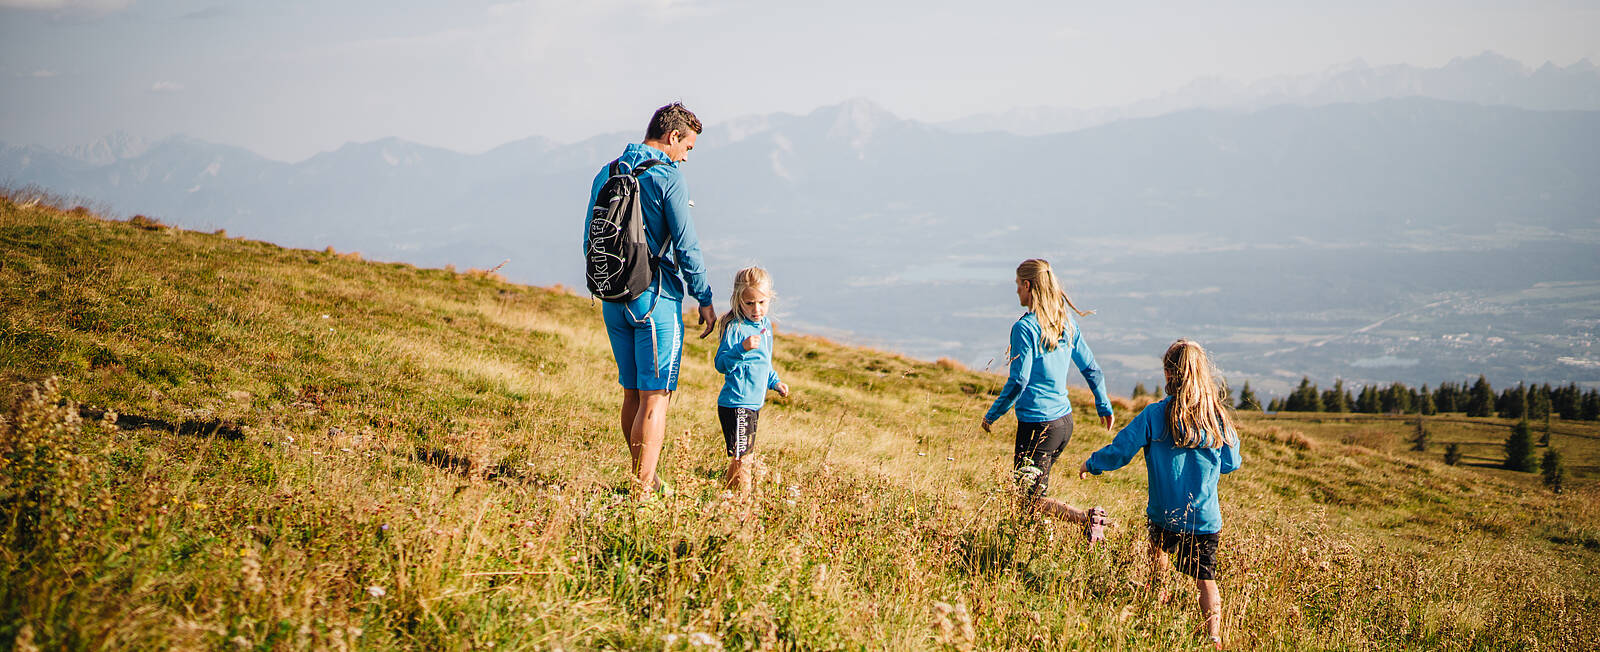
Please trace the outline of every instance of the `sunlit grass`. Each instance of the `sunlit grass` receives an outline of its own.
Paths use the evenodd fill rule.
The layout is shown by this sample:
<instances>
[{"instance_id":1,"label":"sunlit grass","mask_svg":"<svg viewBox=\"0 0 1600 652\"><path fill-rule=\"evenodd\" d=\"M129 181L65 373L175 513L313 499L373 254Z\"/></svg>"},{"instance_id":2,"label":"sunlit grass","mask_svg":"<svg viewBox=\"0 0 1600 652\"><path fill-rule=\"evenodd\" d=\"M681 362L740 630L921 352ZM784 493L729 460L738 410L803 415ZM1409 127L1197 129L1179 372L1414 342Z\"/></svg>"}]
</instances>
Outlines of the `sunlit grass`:
<instances>
[{"instance_id":1,"label":"sunlit grass","mask_svg":"<svg viewBox=\"0 0 1600 652\"><path fill-rule=\"evenodd\" d=\"M1 427L0 642L19 649L147 648L308 649L937 649L1188 648L1200 644L1192 584L1165 606L1144 589L1144 473L1136 466L1083 483L1071 471L1112 435L1094 424L1087 395L1075 392L1076 434L1053 475L1052 494L1079 505L1104 504L1123 524L1102 548L1088 549L1079 529L1018 514L1007 492L1012 426L985 435L976 425L1002 378L780 332L776 362L796 393L764 408L758 444L769 467L748 506L721 497L722 442L712 405L722 379L709 369L713 343L690 337L661 469L680 495L642 504L625 495L627 458L616 422L618 392L597 306L565 292L507 284L490 275L428 270L158 227L153 229L0 200L0 372L17 397ZM1243 420L1245 467L1222 480L1225 528L1219 568L1230 644L1240 648L1580 648L1599 637L1600 494L1586 474L1563 496L1543 491L1536 476L1440 461L1445 441L1490 442L1495 422L1438 424L1431 452L1409 452L1410 423L1307 417ZM136 429L76 417L84 403L152 423ZM1555 436L1574 466L1594 464L1595 439ZM201 421L239 427L237 439L172 432ZM1494 452L1480 442L1466 461L1487 464Z\"/></svg>"}]
</instances>

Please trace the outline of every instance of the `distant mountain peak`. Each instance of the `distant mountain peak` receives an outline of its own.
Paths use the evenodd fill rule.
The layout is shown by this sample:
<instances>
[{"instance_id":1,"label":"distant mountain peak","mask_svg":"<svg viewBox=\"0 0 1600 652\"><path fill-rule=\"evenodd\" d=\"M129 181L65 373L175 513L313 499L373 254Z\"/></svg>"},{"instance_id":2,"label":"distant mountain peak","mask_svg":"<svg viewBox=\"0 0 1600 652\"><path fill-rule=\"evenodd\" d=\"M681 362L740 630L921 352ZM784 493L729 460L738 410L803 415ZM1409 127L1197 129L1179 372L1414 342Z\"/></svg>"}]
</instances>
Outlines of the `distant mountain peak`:
<instances>
[{"instance_id":1,"label":"distant mountain peak","mask_svg":"<svg viewBox=\"0 0 1600 652\"><path fill-rule=\"evenodd\" d=\"M1528 65L1490 50L1486 50L1478 54L1470 57L1460 57L1454 58L1444 66L1445 69L1456 68L1468 68L1473 70L1488 71L1526 75L1531 71Z\"/></svg>"},{"instance_id":2,"label":"distant mountain peak","mask_svg":"<svg viewBox=\"0 0 1600 652\"><path fill-rule=\"evenodd\" d=\"M125 131L117 130L94 142L85 144L64 147L59 150L62 154L95 166L110 164L119 160L137 157L149 149L150 143L143 139L129 134Z\"/></svg>"},{"instance_id":3,"label":"distant mountain peak","mask_svg":"<svg viewBox=\"0 0 1600 652\"><path fill-rule=\"evenodd\" d=\"M836 105L820 108L812 113L813 117L831 119L827 134L827 139L847 141L854 149L860 150L872 139L873 135L885 126L901 122L901 119L875 103L865 98L853 98Z\"/></svg>"}]
</instances>

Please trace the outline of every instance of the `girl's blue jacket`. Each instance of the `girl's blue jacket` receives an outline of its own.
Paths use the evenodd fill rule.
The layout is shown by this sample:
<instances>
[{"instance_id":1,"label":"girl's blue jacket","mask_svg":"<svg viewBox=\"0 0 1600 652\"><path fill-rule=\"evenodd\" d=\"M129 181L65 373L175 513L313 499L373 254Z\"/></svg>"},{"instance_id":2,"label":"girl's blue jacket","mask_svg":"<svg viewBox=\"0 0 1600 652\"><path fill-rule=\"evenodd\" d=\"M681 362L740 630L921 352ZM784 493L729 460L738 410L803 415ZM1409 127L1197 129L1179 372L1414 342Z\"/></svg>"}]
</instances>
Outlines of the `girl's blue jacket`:
<instances>
[{"instance_id":1,"label":"girl's blue jacket","mask_svg":"<svg viewBox=\"0 0 1600 652\"><path fill-rule=\"evenodd\" d=\"M1242 464L1237 433L1227 433L1220 448L1183 448L1175 445L1168 431L1167 407L1173 399L1169 397L1149 405L1116 435L1112 443L1093 453L1086 462L1087 469L1095 475L1125 466L1140 450L1144 450L1148 481L1147 516L1151 522L1173 532L1203 534L1219 532L1223 524L1218 499L1218 482L1220 475L1236 470Z\"/></svg>"},{"instance_id":2,"label":"girl's blue jacket","mask_svg":"<svg viewBox=\"0 0 1600 652\"><path fill-rule=\"evenodd\" d=\"M714 361L715 370L725 375L725 381L718 398L718 406L734 408L760 409L764 403L768 389L777 389L780 380L771 363L773 340L770 320L765 318L756 323L734 317L728 324L722 336ZM745 351L742 342L752 335L760 335L761 343L757 348Z\"/></svg>"},{"instance_id":3,"label":"girl's blue jacket","mask_svg":"<svg viewBox=\"0 0 1600 652\"><path fill-rule=\"evenodd\" d=\"M1097 413L1102 416L1113 414L1101 371L1071 314L1066 315L1070 330L1052 351L1045 351L1040 343L1041 331L1034 313L1030 311L1022 316L1011 328L1009 377L985 418L990 422L996 421L1015 405L1019 421L1035 423L1052 421L1072 413L1067 391L1068 363L1075 364L1087 382L1094 396Z\"/></svg>"}]
</instances>

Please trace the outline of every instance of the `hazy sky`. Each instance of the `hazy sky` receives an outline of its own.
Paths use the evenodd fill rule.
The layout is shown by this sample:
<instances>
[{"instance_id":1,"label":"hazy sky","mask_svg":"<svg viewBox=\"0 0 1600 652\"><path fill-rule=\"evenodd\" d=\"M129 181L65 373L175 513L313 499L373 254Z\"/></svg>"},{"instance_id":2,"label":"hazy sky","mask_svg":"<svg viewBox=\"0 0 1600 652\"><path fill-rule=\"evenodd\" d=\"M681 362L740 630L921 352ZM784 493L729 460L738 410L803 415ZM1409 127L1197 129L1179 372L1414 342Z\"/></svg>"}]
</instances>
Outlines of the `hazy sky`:
<instances>
[{"instance_id":1,"label":"hazy sky","mask_svg":"<svg viewBox=\"0 0 1600 652\"><path fill-rule=\"evenodd\" d=\"M1222 1L1209 3L956 1L531 0L516 2L381 0L244 2L91 0L0 0L0 141L56 146L89 142L117 129L150 139L180 133L248 148L274 158L294 161L347 142L394 136L464 151L477 151L534 134L565 142L606 131L641 129L651 108L680 98L710 123L748 113L799 112L861 96L901 115L929 122L1028 105L1089 107L1121 104L1160 94L1206 75L1241 81L1316 71L1360 57L1371 64L1406 63L1432 67L1489 49L1532 64L1600 58L1600 2L1509 1L1373 2Z\"/></svg>"}]
</instances>

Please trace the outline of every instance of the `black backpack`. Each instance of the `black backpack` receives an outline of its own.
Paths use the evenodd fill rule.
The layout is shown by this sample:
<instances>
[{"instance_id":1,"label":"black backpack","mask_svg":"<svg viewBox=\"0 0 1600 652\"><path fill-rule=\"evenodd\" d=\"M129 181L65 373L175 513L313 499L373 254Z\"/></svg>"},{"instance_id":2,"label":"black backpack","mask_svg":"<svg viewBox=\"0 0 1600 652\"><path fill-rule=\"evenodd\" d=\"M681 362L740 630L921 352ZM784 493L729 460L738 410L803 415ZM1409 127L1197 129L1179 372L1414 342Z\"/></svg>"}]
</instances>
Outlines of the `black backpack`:
<instances>
[{"instance_id":1,"label":"black backpack","mask_svg":"<svg viewBox=\"0 0 1600 652\"><path fill-rule=\"evenodd\" d=\"M647 241L641 204L639 177L652 166L666 162L656 159L644 160L627 173L621 170L620 159L610 164L610 176L598 193L588 224L588 244L585 256L585 275L590 293L604 301L625 302L634 300L650 287L654 279L656 261Z\"/></svg>"}]
</instances>

